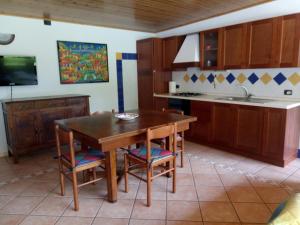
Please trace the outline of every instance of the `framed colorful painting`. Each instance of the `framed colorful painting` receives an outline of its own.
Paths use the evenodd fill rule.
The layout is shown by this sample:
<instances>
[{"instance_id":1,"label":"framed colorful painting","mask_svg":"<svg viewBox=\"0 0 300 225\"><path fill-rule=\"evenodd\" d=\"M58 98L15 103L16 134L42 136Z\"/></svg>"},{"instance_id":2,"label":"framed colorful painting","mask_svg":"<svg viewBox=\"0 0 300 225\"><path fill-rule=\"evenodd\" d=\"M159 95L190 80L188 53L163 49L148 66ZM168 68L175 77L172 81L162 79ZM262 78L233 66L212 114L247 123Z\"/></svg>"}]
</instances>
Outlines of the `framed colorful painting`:
<instances>
[{"instance_id":1,"label":"framed colorful painting","mask_svg":"<svg viewBox=\"0 0 300 225\"><path fill-rule=\"evenodd\" d=\"M109 82L108 60L107 51L107 44L85 43L79 42L61 41L57 41L59 62L60 78L61 84L71 84L86 83L105 82Z\"/></svg>"}]
</instances>

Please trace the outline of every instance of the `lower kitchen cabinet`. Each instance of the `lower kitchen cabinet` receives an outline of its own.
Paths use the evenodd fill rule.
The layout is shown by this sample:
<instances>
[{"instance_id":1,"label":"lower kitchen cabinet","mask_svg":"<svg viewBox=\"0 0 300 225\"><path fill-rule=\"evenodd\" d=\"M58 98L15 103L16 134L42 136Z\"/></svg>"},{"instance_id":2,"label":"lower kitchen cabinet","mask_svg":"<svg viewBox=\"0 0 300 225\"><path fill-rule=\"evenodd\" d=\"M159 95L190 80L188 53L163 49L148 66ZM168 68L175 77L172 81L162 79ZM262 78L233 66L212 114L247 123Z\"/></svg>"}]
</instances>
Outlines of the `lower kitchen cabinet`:
<instances>
[{"instance_id":1,"label":"lower kitchen cabinet","mask_svg":"<svg viewBox=\"0 0 300 225\"><path fill-rule=\"evenodd\" d=\"M234 105L228 104L223 104L215 103L214 105L213 103L212 120L212 141L217 145L221 145L225 147L232 147L234 143L235 131L235 125L236 111Z\"/></svg>"},{"instance_id":2,"label":"lower kitchen cabinet","mask_svg":"<svg viewBox=\"0 0 300 225\"><path fill-rule=\"evenodd\" d=\"M240 150L251 153L259 153L262 146L261 147L262 142L263 120L264 108L259 107L245 106L236 106L236 120L235 143L235 147Z\"/></svg>"},{"instance_id":3,"label":"lower kitchen cabinet","mask_svg":"<svg viewBox=\"0 0 300 225\"><path fill-rule=\"evenodd\" d=\"M191 125L190 131L188 131L187 139L193 141L220 149L239 154L280 166L284 166L297 157L297 150L299 145L300 123L300 107L296 107L291 109L280 109L232 104L226 104L207 102L191 101L191 115L195 116L199 119Z\"/></svg>"},{"instance_id":4,"label":"lower kitchen cabinet","mask_svg":"<svg viewBox=\"0 0 300 225\"><path fill-rule=\"evenodd\" d=\"M196 101L192 101L191 104L191 115L197 117L197 121L194 121L196 122L190 124L191 128L186 132L186 136L188 136L188 138L198 140L202 142L203 143L207 143L211 142L212 132L212 105L211 103Z\"/></svg>"}]
</instances>

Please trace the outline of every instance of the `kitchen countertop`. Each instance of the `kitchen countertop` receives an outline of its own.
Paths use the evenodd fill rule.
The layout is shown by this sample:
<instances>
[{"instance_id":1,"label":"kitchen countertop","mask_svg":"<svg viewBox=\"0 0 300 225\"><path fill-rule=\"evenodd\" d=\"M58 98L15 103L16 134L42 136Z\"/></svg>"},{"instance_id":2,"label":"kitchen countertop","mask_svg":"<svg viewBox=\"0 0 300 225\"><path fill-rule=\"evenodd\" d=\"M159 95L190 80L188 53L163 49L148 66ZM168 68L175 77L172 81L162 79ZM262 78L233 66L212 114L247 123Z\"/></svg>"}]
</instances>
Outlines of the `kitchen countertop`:
<instances>
[{"instance_id":1,"label":"kitchen countertop","mask_svg":"<svg viewBox=\"0 0 300 225\"><path fill-rule=\"evenodd\" d=\"M179 99L191 100L200 101L210 102L223 103L232 104L245 105L263 107L277 108L284 109L289 109L294 108L298 106L300 106L300 98L298 101L297 99L293 100L289 100L274 98L270 98L262 97L265 99L269 99L273 101L262 103L247 102L230 100L217 99L219 98L226 97L230 97L227 95L215 95L205 94L198 96L192 96L188 97L182 96L175 96L171 94L167 93L165 94L154 94L154 97L168 98ZM237 96L235 97L239 97L241 96ZM255 99L255 97L252 98Z\"/></svg>"}]
</instances>

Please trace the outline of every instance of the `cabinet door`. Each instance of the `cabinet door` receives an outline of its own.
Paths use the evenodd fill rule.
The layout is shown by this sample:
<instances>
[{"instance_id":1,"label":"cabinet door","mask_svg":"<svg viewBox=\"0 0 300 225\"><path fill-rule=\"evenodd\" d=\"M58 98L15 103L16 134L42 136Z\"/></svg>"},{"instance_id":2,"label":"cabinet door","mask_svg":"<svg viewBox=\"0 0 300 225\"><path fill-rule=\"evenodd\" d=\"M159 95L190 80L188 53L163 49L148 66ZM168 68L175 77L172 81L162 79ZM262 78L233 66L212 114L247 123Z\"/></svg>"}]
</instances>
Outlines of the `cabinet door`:
<instances>
[{"instance_id":1,"label":"cabinet door","mask_svg":"<svg viewBox=\"0 0 300 225\"><path fill-rule=\"evenodd\" d=\"M156 97L155 100L155 110L160 111L162 111L163 108L167 109L168 107L168 98L160 98Z\"/></svg>"},{"instance_id":2,"label":"cabinet door","mask_svg":"<svg viewBox=\"0 0 300 225\"><path fill-rule=\"evenodd\" d=\"M249 37L248 44L248 57L249 55L248 67L253 68L257 68L278 67L279 59L278 48L280 43L278 37L278 18L273 18L254 22L248 24L248 34L249 32L248 39Z\"/></svg>"},{"instance_id":3,"label":"cabinet door","mask_svg":"<svg viewBox=\"0 0 300 225\"><path fill-rule=\"evenodd\" d=\"M213 143L217 145L221 145L227 147L232 147L234 143L234 138L236 130L236 124L235 120L236 116L236 110L234 105L228 104L214 104L213 109L213 116L212 120L213 126L212 130L213 138Z\"/></svg>"},{"instance_id":4,"label":"cabinet door","mask_svg":"<svg viewBox=\"0 0 300 225\"><path fill-rule=\"evenodd\" d=\"M197 117L197 121L190 124L190 129L187 133L188 137L200 143L207 143L211 141L212 129L212 103L201 102L197 101L191 101L191 116L193 116Z\"/></svg>"},{"instance_id":5,"label":"cabinet door","mask_svg":"<svg viewBox=\"0 0 300 225\"><path fill-rule=\"evenodd\" d=\"M262 138L263 120L263 108L255 107L242 106L238 106L237 109L237 125L235 142L236 148L246 152L256 153L260 153L261 149Z\"/></svg>"},{"instance_id":6,"label":"cabinet door","mask_svg":"<svg viewBox=\"0 0 300 225\"><path fill-rule=\"evenodd\" d=\"M54 143L55 139L55 136L54 121L57 120L66 118L66 110L63 108L47 108L49 109L41 110L40 109L39 116L39 129L40 141L42 145L52 143Z\"/></svg>"},{"instance_id":7,"label":"cabinet door","mask_svg":"<svg viewBox=\"0 0 300 225\"><path fill-rule=\"evenodd\" d=\"M33 147L38 144L38 133L37 122L37 117L35 112L18 112L14 114L14 126L15 132L12 137L14 140L13 142L16 147L16 148L21 149L30 148L28 147Z\"/></svg>"},{"instance_id":8,"label":"cabinet door","mask_svg":"<svg viewBox=\"0 0 300 225\"><path fill-rule=\"evenodd\" d=\"M246 24L240 24L238 25L226 27L223 30L223 52L222 56L224 69L231 69L244 68L246 63L246 58L247 26Z\"/></svg>"},{"instance_id":9,"label":"cabinet door","mask_svg":"<svg viewBox=\"0 0 300 225\"><path fill-rule=\"evenodd\" d=\"M143 74L152 74L153 68L153 39L144 39L146 40L141 40L137 41L137 48L138 62L137 66L138 72L138 74L142 73Z\"/></svg>"},{"instance_id":10,"label":"cabinet door","mask_svg":"<svg viewBox=\"0 0 300 225\"><path fill-rule=\"evenodd\" d=\"M162 56L163 64L163 69L166 70L171 71L173 62L183 42L184 38L184 36L174 36L176 37L171 37L163 39L162 45L163 51L163 58Z\"/></svg>"},{"instance_id":11,"label":"cabinet door","mask_svg":"<svg viewBox=\"0 0 300 225\"><path fill-rule=\"evenodd\" d=\"M284 145L285 129L285 125L286 111L281 109L275 109L269 108L271 109L265 109L264 116L264 125L263 136L264 134L263 141L263 150L262 154L267 157L269 158L282 159L283 157Z\"/></svg>"},{"instance_id":12,"label":"cabinet door","mask_svg":"<svg viewBox=\"0 0 300 225\"><path fill-rule=\"evenodd\" d=\"M297 67L300 65L299 60L299 55L300 33L300 14L296 14L294 15L290 15L281 17L279 21L279 27L280 33L279 37L281 41L280 52L280 67Z\"/></svg>"},{"instance_id":13,"label":"cabinet door","mask_svg":"<svg viewBox=\"0 0 300 225\"><path fill-rule=\"evenodd\" d=\"M138 60L137 64L138 70L138 101L139 109L148 109L150 110L154 108L154 103L153 92L154 88L153 71L153 63L152 65L153 57L153 50L154 52L153 45L153 39L147 39L145 40L137 41L137 48Z\"/></svg>"},{"instance_id":14,"label":"cabinet door","mask_svg":"<svg viewBox=\"0 0 300 225\"><path fill-rule=\"evenodd\" d=\"M200 35L200 41L201 67L204 69L210 70L217 69L221 69L223 68L221 55L223 38L222 37L223 34L222 29L214 29L216 30L212 30L201 32Z\"/></svg>"}]
</instances>

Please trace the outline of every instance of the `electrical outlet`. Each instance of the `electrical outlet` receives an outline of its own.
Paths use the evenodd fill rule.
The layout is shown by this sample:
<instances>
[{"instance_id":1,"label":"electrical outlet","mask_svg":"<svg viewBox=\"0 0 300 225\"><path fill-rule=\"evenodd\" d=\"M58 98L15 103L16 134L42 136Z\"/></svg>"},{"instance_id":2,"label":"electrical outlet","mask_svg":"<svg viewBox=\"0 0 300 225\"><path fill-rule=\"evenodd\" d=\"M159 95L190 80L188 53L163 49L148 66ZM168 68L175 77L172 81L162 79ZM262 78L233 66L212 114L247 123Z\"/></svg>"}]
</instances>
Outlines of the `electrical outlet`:
<instances>
[{"instance_id":1,"label":"electrical outlet","mask_svg":"<svg viewBox=\"0 0 300 225\"><path fill-rule=\"evenodd\" d=\"M176 84L176 89L179 89L180 87L180 85L178 84Z\"/></svg>"},{"instance_id":2,"label":"electrical outlet","mask_svg":"<svg viewBox=\"0 0 300 225\"><path fill-rule=\"evenodd\" d=\"M291 90L284 90L284 95L292 95L293 93L293 91Z\"/></svg>"}]
</instances>

